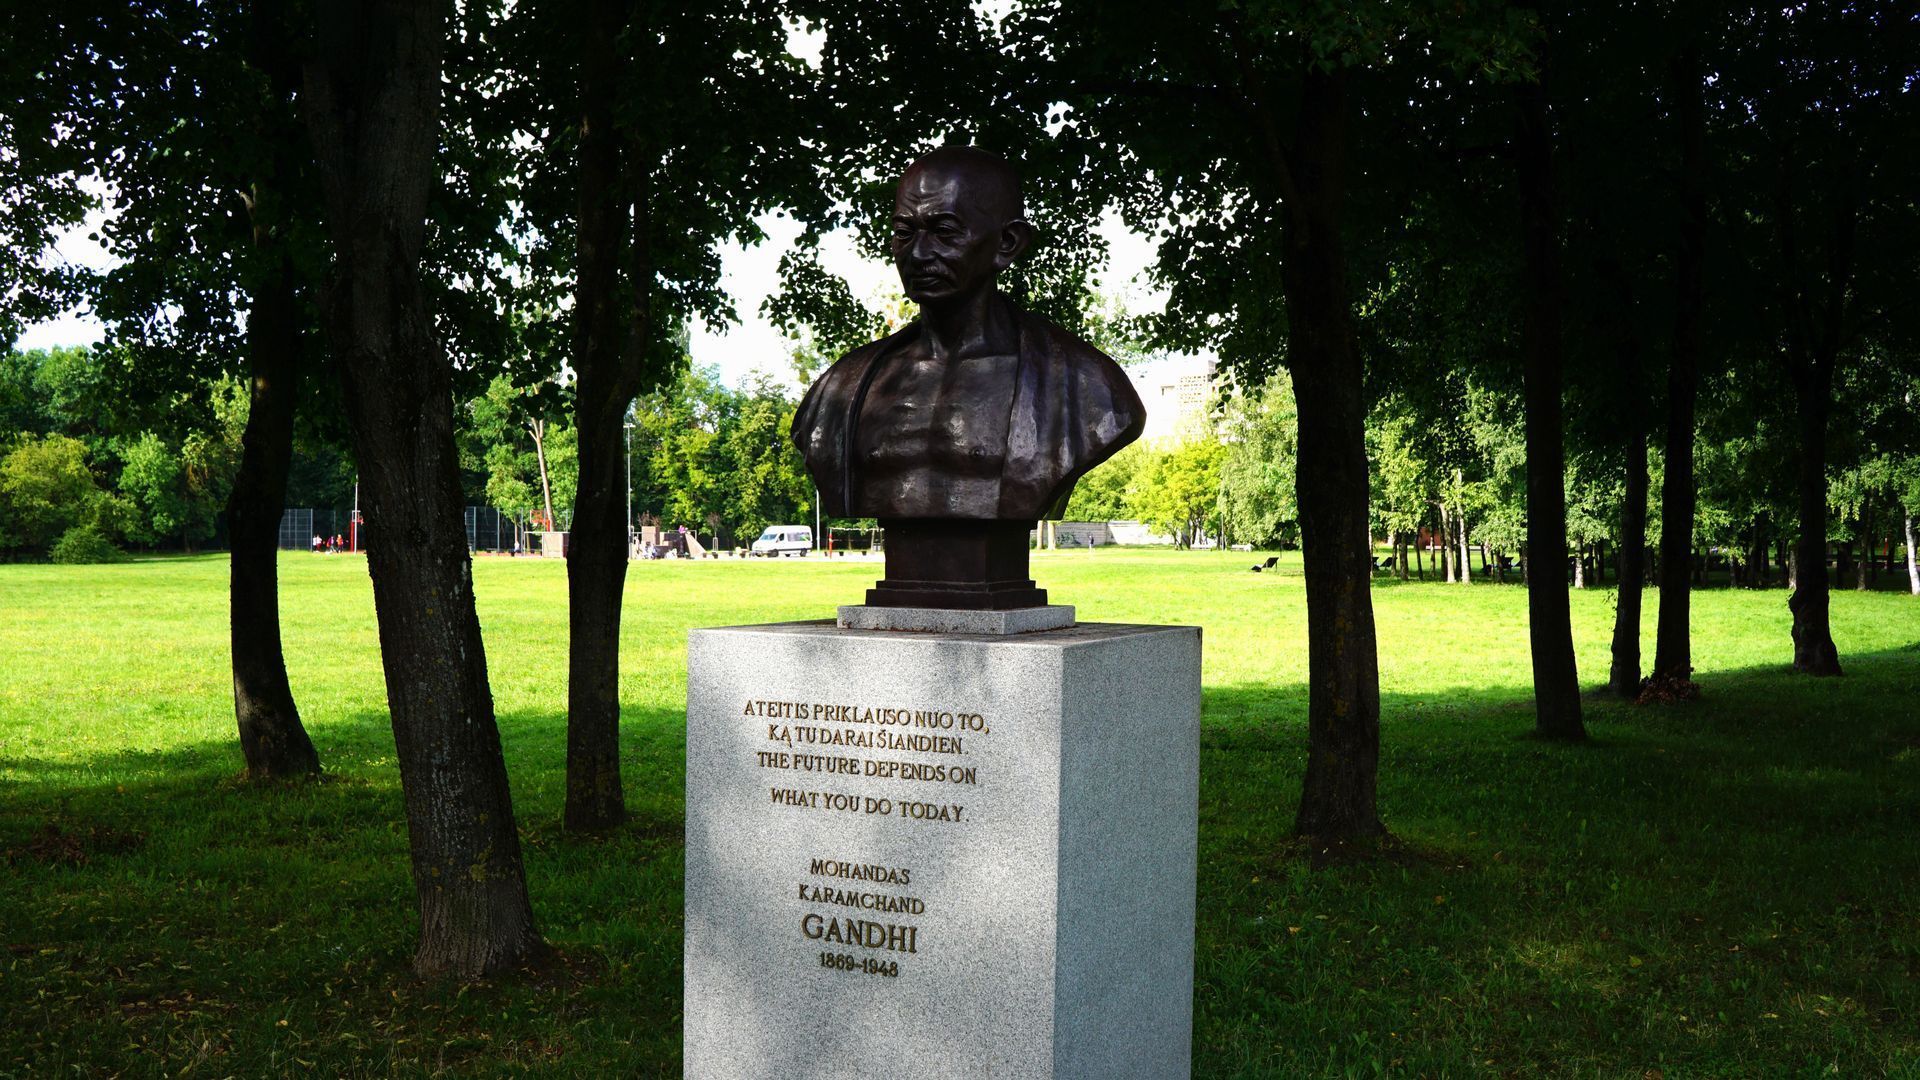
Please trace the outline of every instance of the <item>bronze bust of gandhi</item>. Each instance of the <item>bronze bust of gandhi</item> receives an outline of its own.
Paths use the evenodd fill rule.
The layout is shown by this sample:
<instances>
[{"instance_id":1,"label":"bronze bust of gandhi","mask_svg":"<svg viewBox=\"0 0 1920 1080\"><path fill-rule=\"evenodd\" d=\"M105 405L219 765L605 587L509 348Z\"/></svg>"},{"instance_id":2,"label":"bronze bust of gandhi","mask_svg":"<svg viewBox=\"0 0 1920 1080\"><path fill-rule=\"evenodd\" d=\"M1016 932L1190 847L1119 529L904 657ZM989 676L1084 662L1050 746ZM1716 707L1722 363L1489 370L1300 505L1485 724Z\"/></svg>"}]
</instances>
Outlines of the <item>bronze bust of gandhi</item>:
<instances>
[{"instance_id":1,"label":"bronze bust of gandhi","mask_svg":"<svg viewBox=\"0 0 1920 1080\"><path fill-rule=\"evenodd\" d=\"M1002 610L1044 605L1047 595L1027 577L1028 536L1038 519L1059 516L1078 478L1140 435L1145 412L1125 373L1111 358L1071 333L1017 307L995 288L995 276L1025 253L1033 238L1014 171L1002 158L977 148L952 146L933 151L909 166L897 189L890 246L907 297L920 305L920 317L899 331L844 355L814 382L796 412L791 435L817 485L826 515L878 517L886 535L886 577L867 593L868 605Z\"/></svg>"}]
</instances>

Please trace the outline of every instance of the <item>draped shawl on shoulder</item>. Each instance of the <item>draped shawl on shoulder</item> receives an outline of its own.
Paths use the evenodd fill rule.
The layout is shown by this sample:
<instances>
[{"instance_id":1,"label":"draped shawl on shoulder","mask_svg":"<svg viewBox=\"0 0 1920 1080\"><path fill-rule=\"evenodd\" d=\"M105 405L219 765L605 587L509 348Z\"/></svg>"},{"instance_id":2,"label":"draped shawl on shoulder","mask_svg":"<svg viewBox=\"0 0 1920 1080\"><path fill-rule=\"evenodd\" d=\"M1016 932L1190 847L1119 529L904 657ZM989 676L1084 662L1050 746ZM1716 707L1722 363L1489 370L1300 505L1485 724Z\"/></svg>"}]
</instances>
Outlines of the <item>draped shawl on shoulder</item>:
<instances>
[{"instance_id":1,"label":"draped shawl on shoulder","mask_svg":"<svg viewBox=\"0 0 1920 1080\"><path fill-rule=\"evenodd\" d=\"M1139 436L1145 424L1145 409L1123 370L1111 358L1078 337L1009 303L1019 327L1019 364L1003 402L983 402L981 408L1002 407L1008 409L1008 439L997 505L990 517L1002 520L1028 520L1059 516L1078 478ZM815 381L796 412L791 435L818 487L824 514L843 517L900 517L884 505L849 505L860 490L853 448L855 429L868 386L886 361L919 332L917 321L889 336L846 354Z\"/></svg>"}]
</instances>

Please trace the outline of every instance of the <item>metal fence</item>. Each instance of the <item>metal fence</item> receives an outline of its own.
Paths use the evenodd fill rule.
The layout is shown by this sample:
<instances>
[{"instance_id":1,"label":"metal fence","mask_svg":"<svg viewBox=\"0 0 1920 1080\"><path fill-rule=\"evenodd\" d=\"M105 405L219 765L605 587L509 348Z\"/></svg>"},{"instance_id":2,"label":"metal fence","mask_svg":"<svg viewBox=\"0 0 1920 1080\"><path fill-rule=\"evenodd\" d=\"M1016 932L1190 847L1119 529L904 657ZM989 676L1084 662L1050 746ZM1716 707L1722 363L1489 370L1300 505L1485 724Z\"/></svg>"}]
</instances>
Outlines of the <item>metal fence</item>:
<instances>
[{"instance_id":1,"label":"metal fence","mask_svg":"<svg viewBox=\"0 0 1920 1080\"><path fill-rule=\"evenodd\" d=\"M278 531L278 548L285 550L311 550L313 538L317 536L328 542L335 536L341 537L344 544L349 538L351 512L324 508L287 508L283 512Z\"/></svg>"},{"instance_id":2,"label":"metal fence","mask_svg":"<svg viewBox=\"0 0 1920 1080\"><path fill-rule=\"evenodd\" d=\"M278 547L283 550L307 550L310 546L312 536L317 535L313 530L314 510L305 508L289 508L284 511L278 530Z\"/></svg>"},{"instance_id":3,"label":"metal fence","mask_svg":"<svg viewBox=\"0 0 1920 1080\"><path fill-rule=\"evenodd\" d=\"M821 549L835 552L852 551L878 551L884 547L883 531L877 528L867 529L839 527L829 527L818 545Z\"/></svg>"},{"instance_id":4,"label":"metal fence","mask_svg":"<svg viewBox=\"0 0 1920 1080\"><path fill-rule=\"evenodd\" d=\"M525 538L514 519L492 507L470 506L465 509L465 521L469 551L487 551L498 552L514 550L516 542L525 543Z\"/></svg>"},{"instance_id":5,"label":"metal fence","mask_svg":"<svg viewBox=\"0 0 1920 1080\"><path fill-rule=\"evenodd\" d=\"M363 519L357 532L351 528L352 512L325 508L287 508L283 512L278 531L278 547L284 550L311 550L313 538L317 536L328 542L335 536L341 537L344 545L364 550L369 540L368 525ZM512 551L518 540L525 550L526 536L512 517L494 508L485 506L467 506L463 512L467 543L471 551Z\"/></svg>"}]
</instances>

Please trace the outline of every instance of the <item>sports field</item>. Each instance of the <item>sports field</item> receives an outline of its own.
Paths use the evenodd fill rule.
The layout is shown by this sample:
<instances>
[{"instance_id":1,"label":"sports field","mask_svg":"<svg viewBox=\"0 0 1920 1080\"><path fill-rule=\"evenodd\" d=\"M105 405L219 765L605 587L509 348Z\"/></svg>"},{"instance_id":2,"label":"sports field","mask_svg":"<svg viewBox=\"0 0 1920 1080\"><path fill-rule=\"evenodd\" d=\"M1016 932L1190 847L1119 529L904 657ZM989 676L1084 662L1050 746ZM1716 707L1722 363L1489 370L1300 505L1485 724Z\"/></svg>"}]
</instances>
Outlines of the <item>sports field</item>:
<instances>
[{"instance_id":1,"label":"sports field","mask_svg":"<svg viewBox=\"0 0 1920 1080\"><path fill-rule=\"evenodd\" d=\"M1699 703L1642 708L1590 697L1591 746L1567 747L1532 740L1524 592L1515 586L1377 583L1383 701L1382 814L1403 844L1375 860L1323 866L1287 841L1304 761L1305 627L1298 552L1284 555L1278 573L1249 574L1250 555L1100 550L1036 555L1034 576L1086 621L1199 623L1206 631L1194 1072L1201 1077L1429 1075L1920 1076L1920 601L1901 592L1835 592L1833 623L1847 677L1817 682L1790 674L1786 593L1707 590L1693 596ZM441 988L411 978L412 893L369 585L359 557L293 554L281 561L284 628L292 685L329 777L283 788L242 785L230 703L223 556L84 567L0 565L0 1016L0 1075L678 1075L684 646L688 627L824 617L877 576L878 564L843 561L634 563L623 635L624 768L632 823L611 838L574 840L558 830L564 755L565 567L556 560L481 558L475 583L538 920L568 962L530 982ZM1605 679L1613 594L1596 588L1574 595L1575 639L1586 684Z\"/></svg>"}]
</instances>

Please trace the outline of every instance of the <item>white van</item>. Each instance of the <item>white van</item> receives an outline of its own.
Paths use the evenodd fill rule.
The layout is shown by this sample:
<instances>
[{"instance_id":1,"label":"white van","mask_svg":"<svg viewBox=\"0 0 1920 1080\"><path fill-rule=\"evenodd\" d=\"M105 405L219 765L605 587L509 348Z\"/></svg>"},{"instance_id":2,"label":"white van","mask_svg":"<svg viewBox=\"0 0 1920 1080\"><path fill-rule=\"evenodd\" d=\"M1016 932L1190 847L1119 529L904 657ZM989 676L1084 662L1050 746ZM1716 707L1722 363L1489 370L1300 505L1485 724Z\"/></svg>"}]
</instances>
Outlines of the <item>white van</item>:
<instances>
[{"instance_id":1,"label":"white van","mask_svg":"<svg viewBox=\"0 0 1920 1080\"><path fill-rule=\"evenodd\" d=\"M751 545L750 552L755 557L805 557L813 547L813 536L810 527L793 525L777 525L767 527Z\"/></svg>"}]
</instances>

